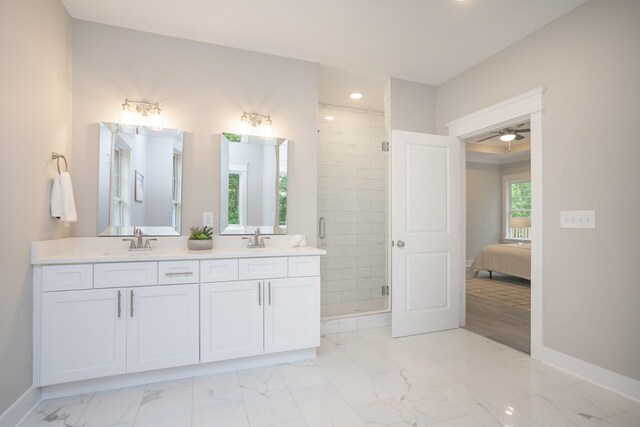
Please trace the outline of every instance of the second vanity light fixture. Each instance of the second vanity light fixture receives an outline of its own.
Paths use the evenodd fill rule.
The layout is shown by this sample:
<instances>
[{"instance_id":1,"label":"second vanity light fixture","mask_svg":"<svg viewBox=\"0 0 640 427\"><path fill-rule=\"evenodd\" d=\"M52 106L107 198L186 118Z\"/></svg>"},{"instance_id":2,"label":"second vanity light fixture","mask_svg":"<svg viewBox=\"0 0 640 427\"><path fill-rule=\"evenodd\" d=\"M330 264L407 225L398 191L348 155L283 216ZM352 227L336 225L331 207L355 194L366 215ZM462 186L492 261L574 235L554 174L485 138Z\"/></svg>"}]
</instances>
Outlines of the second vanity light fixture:
<instances>
[{"instance_id":1,"label":"second vanity light fixture","mask_svg":"<svg viewBox=\"0 0 640 427\"><path fill-rule=\"evenodd\" d=\"M257 114L253 113L247 113L243 111L241 118L241 122L250 124L252 127L265 126L272 126L272 121L270 116Z\"/></svg>"},{"instance_id":2,"label":"second vanity light fixture","mask_svg":"<svg viewBox=\"0 0 640 427\"><path fill-rule=\"evenodd\" d=\"M120 121L121 124L127 126L145 126L157 130L162 130L162 123L160 115L161 110L158 103L153 103L142 101L137 101L126 99L122 106Z\"/></svg>"}]
</instances>

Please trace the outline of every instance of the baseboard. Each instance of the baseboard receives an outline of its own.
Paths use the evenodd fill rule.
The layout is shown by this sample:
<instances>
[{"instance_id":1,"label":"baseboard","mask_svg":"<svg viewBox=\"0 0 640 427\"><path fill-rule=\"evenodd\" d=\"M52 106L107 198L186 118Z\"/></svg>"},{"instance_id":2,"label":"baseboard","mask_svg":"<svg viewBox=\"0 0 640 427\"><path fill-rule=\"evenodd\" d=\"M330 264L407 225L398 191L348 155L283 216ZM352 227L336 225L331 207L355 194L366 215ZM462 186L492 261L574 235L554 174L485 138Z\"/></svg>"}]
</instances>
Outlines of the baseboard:
<instances>
[{"instance_id":1,"label":"baseboard","mask_svg":"<svg viewBox=\"0 0 640 427\"><path fill-rule=\"evenodd\" d=\"M578 377L598 385L604 388L638 402L640 402L640 381L630 378L584 361L545 346L543 345L538 354L540 361Z\"/></svg>"},{"instance_id":2,"label":"baseboard","mask_svg":"<svg viewBox=\"0 0 640 427\"><path fill-rule=\"evenodd\" d=\"M41 393L39 387L32 386L24 392L11 406L0 415L0 427L13 427L17 426L27 418L27 417L39 403L41 399Z\"/></svg>"}]
</instances>

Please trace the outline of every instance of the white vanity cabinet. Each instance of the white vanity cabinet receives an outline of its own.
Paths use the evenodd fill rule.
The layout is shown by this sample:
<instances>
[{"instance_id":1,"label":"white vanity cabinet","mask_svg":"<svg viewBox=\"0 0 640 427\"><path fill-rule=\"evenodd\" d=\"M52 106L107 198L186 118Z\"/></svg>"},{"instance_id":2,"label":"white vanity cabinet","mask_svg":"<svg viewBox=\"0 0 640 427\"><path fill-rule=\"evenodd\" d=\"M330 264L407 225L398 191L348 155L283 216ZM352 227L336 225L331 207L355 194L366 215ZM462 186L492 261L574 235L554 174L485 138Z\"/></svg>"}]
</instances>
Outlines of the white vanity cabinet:
<instances>
[{"instance_id":1,"label":"white vanity cabinet","mask_svg":"<svg viewBox=\"0 0 640 427\"><path fill-rule=\"evenodd\" d=\"M300 348L315 347L320 346L320 276L305 277L269 280L265 282L266 291L264 319L265 324L264 328L265 352L270 353L286 351Z\"/></svg>"},{"instance_id":2,"label":"white vanity cabinet","mask_svg":"<svg viewBox=\"0 0 640 427\"><path fill-rule=\"evenodd\" d=\"M192 254L176 259L153 259L153 252L137 262L129 262L123 257L109 261L78 263L41 263L34 266L34 384L53 390L84 392L88 384L130 385L137 382L166 380L231 369L300 360L313 357L320 342L320 249L289 250L314 255L262 255L227 258L214 254L191 258ZM48 397L59 396L58 391Z\"/></svg>"},{"instance_id":3,"label":"white vanity cabinet","mask_svg":"<svg viewBox=\"0 0 640 427\"><path fill-rule=\"evenodd\" d=\"M56 292L42 292L41 330L40 385L46 385L141 371L193 364L199 362L199 305L198 284L158 285L157 262L97 264L93 267L94 274L93 289L81 290L66 290L58 283L55 287L50 285L50 270L85 271L87 266L43 266L43 289L55 289ZM160 262L162 269L170 272L173 268L170 262ZM119 278L129 287L116 287ZM183 265L179 265L179 272L183 272ZM126 277L127 272L132 272L131 277ZM167 277L190 277L184 275L176 276ZM77 286L73 281L69 287Z\"/></svg>"},{"instance_id":4,"label":"white vanity cabinet","mask_svg":"<svg viewBox=\"0 0 640 427\"><path fill-rule=\"evenodd\" d=\"M201 340L201 362L208 362L240 357L317 347L320 345L320 290L319 257L298 257L317 259L317 269L307 268L305 274L297 270L288 271L289 260L285 257L239 259L239 278L253 278L253 280L201 284L201 306L200 310ZM310 277L294 277L303 274Z\"/></svg>"},{"instance_id":5,"label":"white vanity cabinet","mask_svg":"<svg viewBox=\"0 0 640 427\"><path fill-rule=\"evenodd\" d=\"M250 281L222 282L218 283L202 283L200 289L201 362L210 362L263 354L263 326L264 322L263 313L263 299L262 281L254 280Z\"/></svg>"},{"instance_id":6,"label":"white vanity cabinet","mask_svg":"<svg viewBox=\"0 0 640 427\"><path fill-rule=\"evenodd\" d=\"M74 291L48 292L42 294L40 356L40 385L45 385L125 373L126 369L126 321L124 309L124 289L94 289Z\"/></svg>"},{"instance_id":7,"label":"white vanity cabinet","mask_svg":"<svg viewBox=\"0 0 640 427\"><path fill-rule=\"evenodd\" d=\"M198 284L159 286L132 288L127 290L127 372L136 372L198 363L199 359L198 307L199 303Z\"/></svg>"}]
</instances>

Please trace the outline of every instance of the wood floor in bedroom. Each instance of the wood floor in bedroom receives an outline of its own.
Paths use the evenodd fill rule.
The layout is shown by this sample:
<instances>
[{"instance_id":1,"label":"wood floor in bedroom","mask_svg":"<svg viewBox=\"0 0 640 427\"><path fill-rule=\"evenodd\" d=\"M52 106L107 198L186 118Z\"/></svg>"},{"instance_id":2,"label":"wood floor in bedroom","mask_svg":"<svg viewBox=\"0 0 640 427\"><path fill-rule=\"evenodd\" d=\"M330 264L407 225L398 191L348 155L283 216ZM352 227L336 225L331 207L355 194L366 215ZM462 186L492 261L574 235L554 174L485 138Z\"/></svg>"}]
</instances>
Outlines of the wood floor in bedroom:
<instances>
[{"instance_id":1,"label":"wood floor in bedroom","mask_svg":"<svg viewBox=\"0 0 640 427\"><path fill-rule=\"evenodd\" d=\"M489 279L487 272L480 272L479 277L467 276L466 315L466 329L493 340L509 346L530 355L530 286L529 281L493 272L493 279Z\"/></svg>"}]
</instances>

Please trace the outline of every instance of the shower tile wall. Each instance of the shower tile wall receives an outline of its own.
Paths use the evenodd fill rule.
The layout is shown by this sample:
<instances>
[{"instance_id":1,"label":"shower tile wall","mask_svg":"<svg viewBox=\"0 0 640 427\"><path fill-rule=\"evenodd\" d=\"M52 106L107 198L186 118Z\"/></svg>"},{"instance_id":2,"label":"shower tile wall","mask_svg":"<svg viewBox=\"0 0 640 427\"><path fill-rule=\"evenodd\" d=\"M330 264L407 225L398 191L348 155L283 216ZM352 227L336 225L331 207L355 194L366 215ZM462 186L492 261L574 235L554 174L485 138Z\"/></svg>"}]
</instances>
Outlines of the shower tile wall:
<instances>
[{"instance_id":1,"label":"shower tile wall","mask_svg":"<svg viewBox=\"0 0 640 427\"><path fill-rule=\"evenodd\" d=\"M319 189L319 217L324 217L326 222L326 237L319 240L319 245L327 250L327 254L322 260L322 282L321 309L323 317L383 310L387 308L388 297L382 295L382 286L386 284L386 247L385 243L387 200L387 154L381 151L381 142L384 138L384 113L319 105L318 159ZM334 116L334 121L325 121L325 116Z\"/></svg>"}]
</instances>

